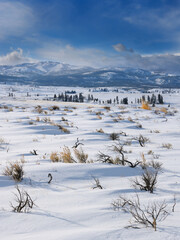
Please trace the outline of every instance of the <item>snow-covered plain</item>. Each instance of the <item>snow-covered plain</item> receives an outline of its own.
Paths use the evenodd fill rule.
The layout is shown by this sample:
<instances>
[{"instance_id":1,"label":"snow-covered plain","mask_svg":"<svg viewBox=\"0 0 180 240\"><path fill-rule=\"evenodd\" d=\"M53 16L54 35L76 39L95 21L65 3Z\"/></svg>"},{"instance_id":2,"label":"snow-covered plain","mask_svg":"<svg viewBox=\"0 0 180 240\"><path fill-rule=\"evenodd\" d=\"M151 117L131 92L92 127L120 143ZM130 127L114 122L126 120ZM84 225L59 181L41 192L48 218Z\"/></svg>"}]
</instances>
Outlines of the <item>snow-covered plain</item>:
<instances>
[{"instance_id":1,"label":"snow-covered plain","mask_svg":"<svg viewBox=\"0 0 180 240\"><path fill-rule=\"evenodd\" d=\"M58 240L94 239L103 240L158 239L180 239L180 158L180 92L163 94L165 104L162 106L158 105L151 110L143 110L140 105L134 103L134 99L143 95L136 91L116 93L112 92L94 92L94 96L104 100L118 96L122 98L127 96L134 104L124 105L110 105L110 110L105 109L103 104L85 103L70 103L42 100L66 90L77 90L77 92L83 92L86 97L89 89L77 88L67 88L18 86L1 85L0 90L0 175L0 235L2 240L35 240L39 239ZM159 172L157 186L153 194L135 189L132 185L133 180L144 172L140 165L135 168L119 165L97 162L97 155L100 151L106 154L115 155L111 150L112 145L116 142L110 139L109 135L114 132L119 133L123 131L127 136L120 135L119 141L123 144L128 141L132 143L124 146L126 158L133 162L137 160L142 161L142 153L147 161L154 159L162 163L162 171ZM166 201L169 215L164 221L158 223L156 232L151 227L137 226L140 228L129 228L133 216L122 211L114 211L111 203L121 195L132 199L137 193L139 196L142 206L155 201ZM75 163L51 162L50 157L52 152L61 152L64 146L68 146L74 158L73 147L78 137L82 144L82 148L88 155L88 163ZM13 213L9 202L15 204L14 199L15 187L17 183L20 189L26 190L35 201L36 206L28 213ZM22 182L18 183L7 176L2 175L8 162L21 161L25 172ZM151 140L142 148L134 138L141 134ZM104 189L93 189L94 183L92 176L98 178ZM63 132L54 124L60 124L69 130L69 134ZM43 110L40 114L34 109L39 104ZM172 148L168 149L161 146L166 143L172 144ZM163 107L167 107L167 113L160 111L154 111ZM175 211L171 212L175 195L176 201ZM49 110L52 105L58 106L60 110ZM51 172L53 179L48 185L48 176ZM31 155L32 150L37 150L38 155ZM15 97L8 97L9 92L13 92ZM102 128L104 133L96 132ZM151 149L154 155L148 153ZM62 121L63 116L67 121Z\"/></svg>"}]
</instances>

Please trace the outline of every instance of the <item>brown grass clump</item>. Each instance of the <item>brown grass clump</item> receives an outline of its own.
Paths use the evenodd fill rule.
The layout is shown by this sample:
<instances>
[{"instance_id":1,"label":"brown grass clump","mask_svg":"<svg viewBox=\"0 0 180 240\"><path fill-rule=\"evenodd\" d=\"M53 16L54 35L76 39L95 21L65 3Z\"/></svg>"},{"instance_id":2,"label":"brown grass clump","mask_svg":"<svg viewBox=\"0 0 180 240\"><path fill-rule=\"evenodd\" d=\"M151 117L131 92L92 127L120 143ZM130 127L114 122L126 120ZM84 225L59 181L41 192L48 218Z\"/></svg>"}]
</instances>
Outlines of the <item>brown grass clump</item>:
<instances>
[{"instance_id":1,"label":"brown grass clump","mask_svg":"<svg viewBox=\"0 0 180 240\"><path fill-rule=\"evenodd\" d=\"M128 121L133 122L135 121L129 116L128 119Z\"/></svg>"},{"instance_id":2,"label":"brown grass clump","mask_svg":"<svg viewBox=\"0 0 180 240\"><path fill-rule=\"evenodd\" d=\"M65 109L64 107L64 111L69 112L73 112L73 110L68 108L67 106Z\"/></svg>"},{"instance_id":3,"label":"brown grass clump","mask_svg":"<svg viewBox=\"0 0 180 240\"><path fill-rule=\"evenodd\" d=\"M5 166L7 167L5 168L3 173L5 176L9 176L13 178L14 180L18 182L22 181L24 173L23 169L23 165L21 163L17 162L13 163L9 163L9 166Z\"/></svg>"},{"instance_id":4,"label":"brown grass clump","mask_svg":"<svg viewBox=\"0 0 180 240\"><path fill-rule=\"evenodd\" d=\"M69 148L70 147L64 146L63 150L64 151L60 152L60 159L65 163L74 163L75 162L71 154L71 152Z\"/></svg>"},{"instance_id":5,"label":"brown grass clump","mask_svg":"<svg viewBox=\"0 0 180 240\"><path fill-rule=\"evenodd\" d=\"M80 163L86 163L88 158L88 154L85 154L82 148L81 147L78 151L77 147L75 150L74 148L74 153L77 159L78 159Z\"/></svg>"},{"instance_id":6,"label":"brown grass clump","mask_svg":"<svg viewBox=\"0 0 180 240\"><path fill-rule=\"evenodd\" d=\"M52 106L48 108L50 111L59 110L60 109L59 106L55 105Z\"/></svg>"},{"instance_id":7,"label":"brown grass clump","mask_svg":"<svg viewBox=\"0 0 180 240\"><path fill-rule=\"evenodd\" d=\"M48 122L52 122L51 121L50 117L45 117L41 120L46 123Z\"/></svg>"},{"instance_id":8,"label":"brown grass clump","mask_svg":"<svg viewBox=\"0 0 180 240\"><path fill-rule=\"evenodd\" d=\"M109 106L104 106L103 108L108 111L112 110L111 109L111 107Z\"/></svg>"},{"instance_id":9,"label":"brown grass clump","mask_svg":"<svg viewBox=\"0 0 180 240\"><path fill-rule=\"evenodd\" d=\"M163 148L172 149L172 144L168 143L163 143L162 146Z\"/></svg>"},{"instance_id":10,"label":"brown grass clump","mask_svg":"<svg viewBox=\"0 0 180 240\"><path fill-rule=\"evenodd\" d=\"M142 100L142 104L141 108L147 110L151 110L151 108L147 102L143 101Z\"/></svg>"},{"instance_id":11,"label":"brown grass clump","mask_svg":"<svg viewBox=\"0 0 180 240\"><path fill-rule=\"evenodd\" d=\"M50 156L50 160L53 162L59 162L60 161L60 157L57 152L52 152Z\"/></svg>"},{"instance_id":12,"label":"brown grass clump","mask_svg":"<svg viewBox=\"0 0 180 240\"><path fill-rule=\"evenodd\" d=\"M63 117L61 117L61 121L69 121Z\"/></svg>"},{"instance_id":13,"label":"brown grass clump","mask_svg":"<svg viewBox=\"0 0 180 240\"><path fill-rule=\"evenodd\" d=\"M104 113L100 111L96 112L95 111L96 115L104 115Z\"/></svg>"},{"instance_id":14,"label":"brown grass clump","mask_svg":"<svg viewBox=\"0 0 180 240\"><path fill-rule=\"evenodd\" d=\"M114 122L118 122L118 119L114 118L113 121Z\"/></svg>"},{"instance_id":15,"label":"brown grass clump","mask_svg":"<svg viewBox=\"0 0 180 240\"><path fill-rule=\"evenodd\" d=\"M96 132L103 133L104 133L104 131L101 127L100 129L96 129Z\"/></svg>"},{"instance_id":16,"label":"brown grass clump","mask_svg":"<svg viewBox=\"0 0 180 240\"><path fill-rule=\"evenodd\" d=\"M143 170L144 169L147 167L147 163L144 153L141 153L140 155L142 160L141 162L141 166Z\"/></svg>"},{"instance_id":17,"label":"brown grass clump","mask_svg":"<svg viewBox=\"0 0 180 240\"><path fill-rule=\"evenodd\" d=\"M38 122L40 122L40 119L37 115L36 120Z\"/></svg>"},{"instance_id":18,"label":"brown grass clump","mask_svg":"<svg viewBox=\"0 0 180 240\"><path fill-rule=\"evenodd\" d=\"M43 112L43 110L41 106L39 105L38 104L35 108L35 112L38 112L39 114Z\"/></svg>"},{"instance_id":19,"label":"brown grass clump","mask_svg":"<svg viewBox=\"0 0 180 240\"><path fill-rule=\"evenodd\" d=\"M100 120L103 118L99 115L97 115L97 118Z\"/></svg>"},{"instance_id":20,"label":"brown grass clump","mask_svg":"<svg viewBox=\"0 0 180 240\"><path fill-rule=\"evenodd\" d=\"M70 132L68 129L59 124L55 125L63 132L69 134Z\"/></svg>"},{"instance_id":21,"label":"brown grass clump","mask_svg":"<svg viewBox=\"0 0 180 240\"><path fill-rule=\"evenodd\" d=\"M166 114L168 113L167 109L164 107L163 107L159 109L160 111Z\"/></svg>"},{"instance_id":22,"label":"brown grass clump","mask_svg":"<svg viewBox=\"0 0 180 240\"><path fill-rule=\"evenodd\" d=\"M8 110L11 112L13 111L13 108L11 107L10 106Z\"/></svg>"}]
</instances>

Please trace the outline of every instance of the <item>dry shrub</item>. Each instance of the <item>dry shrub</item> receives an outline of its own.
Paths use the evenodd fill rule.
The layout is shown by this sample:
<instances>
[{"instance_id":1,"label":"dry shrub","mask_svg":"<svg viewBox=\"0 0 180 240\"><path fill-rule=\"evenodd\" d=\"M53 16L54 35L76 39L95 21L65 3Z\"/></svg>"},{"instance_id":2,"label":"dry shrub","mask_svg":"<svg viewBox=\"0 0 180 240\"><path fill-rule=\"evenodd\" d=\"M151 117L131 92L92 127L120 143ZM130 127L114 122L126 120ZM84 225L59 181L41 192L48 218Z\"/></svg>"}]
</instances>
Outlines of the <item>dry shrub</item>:
<instances>
[{"instance_id":1,"label":"dry shrub","mask_svg":"<svg viewBox=\"0 0 180 240\"><path fill-rule=\"evenodd\" d=\"M153 155L155 153L151 150L150 150L146 153L149 155Z\"/></svg>"},{"instance_id":2,"label":"dry shrub","mask_svg":"<svg viewBox=\"0 0 180 240\"><path fill-rule=\"evenodd\" d=\"M100 120L102 120L102 117L99 115L97 115L97 118Z\"/></svg>"},{"instance_id":3,"label":"dry shrub","mask_svg":"<svg viewBox=\"0 0 180 240\"><path fill-rule=\"evenodd\" d=\"M111 109L111 107L109 106L104 106L103 108L108 111L112 110Z\"/></svg>"},{"instance_id":4,"label":"dry shrub","mask_svg":"<svg viewBox=\"0 0 180 240\"><path fill-rule=\"evenodd\" d=\"M144 153L142 153L140 154L142 159L141 164L142 169L145 169L147 167L147 163L146 159L144 155Z\"/></svg>"},{"instance_id":5,"label":"dry shrub","mask_svg":"<svg viewBox=\"0 0 180 240\"><path fill-rule=\"evenodd\" d=\"M56 110L59 110L60 109L59 106L55 105L52 106L48 108L50 111Z\"/></svg>"},{"instance_id":6,"label":"dry shrub","mask_svg":"<svg viewBox=\"0 0 180 240\"><path fill-rule=\"evenodd\" d=\"M38 142L39 140L37 138L33 138L33 142Z\"/></svg>"},{"instance_id":7,"label":"dry shrub","mask_svg":"<svg viewBox=\"0 0 180 240\"><path fill-rule=\"evenodd\" d=\"M12 107L8 107L10 108L8 109L10 112L14 110L13 109Z\"/></svg>"},{"instance_id":8,"label":"dry shrub","mask_svg":"<svg viewBox=\"0 0 180 240\"><path fill-rule=\"evenodd\" d=\"M115 201L112 204L114 210L121 210L125 212L126 213L130 213L133 218L134 222L139 225L143 225L147 227L149 226L153 228L156 232L157 228L157 222L165 220L165 219L169 214L170 213L166 210L167 206L167 205L165 201L161 202L156 202L148 203L148 205L141 204L140 200L138 194L134 200L132 197L130 199L124 198L126 197L121 196ZM131 224L130 227L136 227Z\"/></svg>"},{"instance_id":9,"label":"dry shrub","mask_svg":"<svg viewBox=\"0 0 180 240\"><path fill-rule=\"evenodd\" d=\"M164 107L163 107L158 110L166 114L168 113L167 109Z\"/></svg>"},{"instance_id":10,"label":"dry shrub","mask_svg":"<svg viewBox=\"0 0 180 240\"><path fill-rule=\"evenodd\" d=\"M45 117L41 120L46 123L48 122L52 122L51 121L50 117Z\"/></svg>"},{"instance_id":11,"label":"dry shrub","mask_svg":"<svg viewBox=\"0 0 180 240\"><path fill-rule=\"evenodd\" d=\"M61 130L65 133L69 134L70 132L67 128L63 127Z\"/></svg>"},{"instance_id":12,"label":"dry shrub","mask_svg":"<svg viewBox=\"0 0 180 240\"><path fill-rule=\"evenodd\" d=\"M136 127L138 128L142 128L142 123L141 125L138 121Z\"/></svg>"},{"instance_id":13,"label":"dry shrub","mask_svg":"<svg viewBox=\"0 0 180 240\"><path fill-rule=\"evenodd\" d=\"M141 108L147 110L151 110L151 108L147 102L143 101L142 100L142 104Z\"/></svg>"},{"instance_id":14,"label":"dry shrub","mask_svg":"<svg viewBox=\"0 0 180 240\"><path fill-rule=\"evenodd\" d=\"M53 162L59 162L60 161L60 157L57 152L52 152L50 155L50 160Z\"/></svg>"},{"instance_id":15,"label":"dry shrub","mask_svg":"<svg viewBox=\"0 0 180 240\"><path fill-rule=\"evenodd\" d=\"M35 112L38 112L39 114L43 112L43 110L41 106L39 105L38 104L35 108Z\"/></svg>"},{"instance_id":16,"label":"dry shrub","mask_svg":"<svg viewBox=\"0 0 180 240\"><path fill-rule=\"evenodd\" d=\"M155 130L152 132L156 133L160 133L160 131L159 130Z\"/></svg>"},{"instance_id":17,"label":"dry shrub","mask_svg":"<svg viewBox=\"0 0 180 240\"><path fill-rule=\"evenodd\" d=\"M133 182L134 184L132 185L136 188L137 188L141 190L149 191L150 193L154 193L153 192L157 183L157 179L158 171L152 172L154 171L150 171L146 169L145 171L139 179L136 178Z\"/></svg>"},{"instance_id":18,"label":"dry shrub","mask_svg":"<svg viewBox=\"0 0 180 240\"><path fill-rule=\"evenodd\" d=\"M121 109L125 109L127 107L123 106L120 106L117 108Z\"/></svg>"},{"instance_id":19,"label":"dry shrub","mask_svg":"<svg viewBox=\"0 0 180 240\"><path fill-rule=\"evenodd\" d=\"M96 129L96 132L103 133L104 133L104 131L101 127L100 129Z\"/></svg>"},{"instance_id":20,"label":"dry shrub","mask_svg":"<svg viewBox=\"0 0 180 240\"><path fill-rule=\"evenodd\" d=\"M63 117L61 117L61 121L69 121Z\"/></svg>"},{"instance_id":21,"label":"dry shrub","mask_svg":"<svg viewBox=\"0 0 180 240\"><path fill-rule=\"evenodd\" d=\"M86 163L88 158L88 154L84 153L83 149L81 147L78 151L77 147L75 150L74 148L74 153L76 157L79 161L81 163Z\"/></svg>"},{"instance_id":22,"label":"dry shrub","mask_svg":"<svg viewBox=\"0 0 180 240\"><path fill-rule=\"evenodd\" d=\"M18 182L22 181L24 173L23 169L23 165L21 163L17 162L13 163L9 163L9 166L5 166L7 167L5 168L3 173L5 176L9 176L13 178L14 180Z\"/></svg>"},{"instance_id":23,"label":"dry shrub","mask_svg":"<svg viewBox=\"0 0 180 240\"><path fill-rule=\"evenodd\" d=\"M36 120L38 122L40 122L40 119L37 115Z\"/></svg>"},{"instance_id":24,"label":"dry shrub","mask_svg":"<svg viewBox=\"0 0 180 240\"><path fill-rule=\"evenodd\" d=\"M149 142L149 139L140 134L139 137L136 137L135 140L137 140L142 148L143 147L145 146L145 143Z\"/></svg>"},{"instance_id":25,"label":"dry shrub","mask_svg":"<svg viewBox=\"0 0 180 240\"><path fill-rule=\"evenodd\" d=\"M63 132L69 134L70 132L68 129L59 124L55 125Z\"/></svg>"},{"instance_id":26,"label":"dry shrub","mask_svg":"<svg viewBox=\"0 0 180 240\"><path fill-rule=\"evenodd\" d=\"M118 120L122 120L120 121L126 120L120 115L118 115Z\"/></svg>"},{"instance_id":27,"label":"dry shrub","mask_svg":"<svg viewBox=\"0 0 180 240\"><path fill-rule=\"evenodd\" d=\"M159 171L160 169L161 171L162 167L163 164L157 161L152 160L149 162L148 163L149 166L154 168L154 169Z\"/></svg>"},{"instance_id":28,"label":"dry shrub","mask_svg":"<svg viewBox=\"0 0 180 240\"><path fill-rule=\"evenodd\" d=\"M114 122L118 122L118 119L114 118L113 121Z\"/></svg>"},{"instance_id":29,"label":"dry shrub","mask_svg":"<svg viewBox=\"0 0 180 240\"><path fill-rule=\"evenodd\" d=\"M125 145L129 146L133 143L132 142L131 140L126 140L128 141L125 141L123 145Z\"/></svg>"},{"instance_id":30,"label":"dry shrub","mask_svg":"<svg viewBox=\"0 0 180 240\"><path fill-rule=\"evenodd\" d=\"M9 107L6 105L4 105L3 108L7 110Z\"/></svg>"},{"instance_id":31,"label":"dry shrub","mask_svg":"<svg viewBox=\"0 0 180 240\"><path fill-rule=\"evenodd\" d=\"M17 194L15 194L15 198L16 206L14 206L11 202L11 206L13 210L13 212L17 212L19 213L23 212L26 213L30 211L30 209L32 209L33 208L35 204L31 197L30 196L26 190L25 192L22 188L21 191L18 186L16 186Z\"/></svg>"},{"instance_id":32,"label":"dry shrub","mask_svg":"<svg viewBox=\"0 0 180 240\"><path fill-rule=\"evenodd\" d=\"M92 177L94 181L95 182L93 188L92 186L93 189L100 188L98 189L103 189L102 185L100 184L100 180L97 178L93 176Z\"/></svg>"},{"instance_id":33,"label":"dry shrub","mask_svg":"<svg viewBox=\"0 0 180 240\"><path fill-rule=\"evenodd\" d=\"M69 112L73 112L73 110L68 108L69 107L65 108L64 107L64 111Z\"/></svg>"},{"instance_id":34,"label":"dry shrub","mask_svg":"<svg viewBox=\"0 0 180 240\"><path fill-rule=\"evenodd\" d=\"M0 138L0 144L4 144L5 143L5 139L4 138Z\"/></svg>"},{"instance_id":35,"label":"dry shrub","mask_svg":"<svg viewBox=\"0 0 180 240\"><path fill-rule=\"evenodd\" d=\"M100 111L96 112L95 111L96 115L104 115L104 113Z\"/></svg>"},{"instance_id":36,"label":"dry shrub","mask_svg":"<svg viewBox=\"0 0 180 240\"><path fill-rule=\"evenodd\" d=\"M112 157L108 155L101 152L100 151L97 155L98 159L97 160L103 163L115 164L114 163L114 161ZM116 161L118 162L118 158Z\"/></svg>"},{"instance_id":37,"label":"dry shrub","mask_svg":"<svg viewBox=\"0 0 180 240\"><path fill-rule=\"evenodd\" d=\"M23 154L20 159L21 163L24 164L26 162Z\"/></svg>"},{"instance_id":38,"label":"dry shrub","mask_svg":"<svg viewBox=\"0 0 180 240\"><path fill-rule=\"evenodd\" d=\"M163 143L162 146L163 148L172 149L172 144L168 143Z\"/></svg>"},{"instance_id":39,"label":"dry shrub","mask_svg":"<svg viewBox=\"0 0 180 240\"><path fill-rule=\"evenodd\" d=\"M71 154L71 152L69 148L70 147L64 146L63 150L64 151L60 152L60 159L65 163L74 163L75 162Z\"/></svg>"},{"instance_id":40,"label":"dry shrub","mask_svg":"<svg viewBox=\"0 0 180 240\"><path fill-rule=\"evenodd\" d=\"M109 137L110 137L110 139L114 141L114 140L118 140L119 138L119 133L112 132L114 133L111 133Z\"/></svg>"},{"instance_id":41,"label":"dry shrub","mask_svg":"<svg viewBox=\"0 0 180 240\"><path fill-rule=\"evenodd\" d=\"M135 121L129 116L128 119L128 121L133 122Z\"/></svg>"}]
</instances>

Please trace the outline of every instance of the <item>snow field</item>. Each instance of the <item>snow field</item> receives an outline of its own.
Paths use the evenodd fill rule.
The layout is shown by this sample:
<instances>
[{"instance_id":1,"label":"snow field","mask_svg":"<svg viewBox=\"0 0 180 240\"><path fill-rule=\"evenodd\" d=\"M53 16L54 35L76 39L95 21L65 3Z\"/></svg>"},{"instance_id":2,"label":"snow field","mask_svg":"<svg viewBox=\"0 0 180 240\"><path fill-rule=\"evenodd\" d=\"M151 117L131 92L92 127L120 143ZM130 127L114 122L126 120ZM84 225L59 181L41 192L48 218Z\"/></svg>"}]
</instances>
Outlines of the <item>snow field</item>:
<instances>
[{"instance_id":1,"label":"snow field","mask_svg":"<svg viewBox=\"0 0 180 240\"><path fill-rule=\"evenodd\" d=\"M180 185L180 170L179 161L180 149L179 145L180 127L180 94L164 94L165 108L170 102L171 106L168 110L171 114L160 113L155 115L154 109L148 111L141 109L140 105L132 104L125 106L112 105L109 112L101 105L90 103L66 103L42 100L45 96L54 94L54 88L35 88L24 86L17 87L3 85L0 91L0 150L1 154L0 169L0 187L1 195L0 202L1 238L6 240L21 239L34 240L40 238L53 240L58 239L79 239L103 239L144 239L145 235L147 239L180 239L179 207ZM109 135L114 132L125 132L127 136L119 135L120 143L130 142L123 147L126 151L125 156L128 160L133 162L137 160L142 161L142 153L147 161L155 160L162 163L162 170L159 174L157 186L153 194L135 189L132 185L133 179L139 176L144 172L139 165L135 168L118 165L101 163L97 161L97 155L99 151L112 156L117 155L111 150L116 141L111 140ZM145 205L153 201L166 201L170 215L162 222L158 223L156 232L151 228L140 227L140 229L126 228L132 218L130 214L119 211L114 211L111 205L112 201L117 199L119 195L132 198L138 193L141 203ZM35 201L36 206L28 213L13 213L9 202L15 203L14 197L16 182L9 177L2 174L8 162L22 161L24 168L24 179L17 185L27 191ZM54 163L50 161L50 153L55 152L60 153L64 146L68 146L74 158L73 147L78 137L82 144L82 148L88 155L88 163L84 164L78 163L64 163L60 162ZM142 148L134 138L141 134L151 140ZM132 93L124 92L122 96L133 100L143 94L136 92ZM104 100L118 93L102 93L98 92L93 94ZM93 189L94 183L92 176L99 178L103 189ZM16 89L16 98L7 97L10 87ZM57 123L70 130L69 134L65 133L58 128ZM174 213L171 212L174 194L177 202ZM43 111L40 113L35 110L36 105L40 105ZM52 182L48 184L48 173L52 174L53 178ZM53 105L59 106L60 110L48 110ZM172 144L172 148L168 149L161 146L168 143ZM36 101L33 93L39 93L40 97ZM37 150L38 155L31 155L32 150ZM87 94L87 89L76 89ZM31 93L31 97L26 97L27 92ZM104 133L96 132L102 128ZM154 154L147 154L150 150ZM143 128L138 128L140 123ZM156 106L159 108L164 106Z\"/></svg>"}]
</instances>

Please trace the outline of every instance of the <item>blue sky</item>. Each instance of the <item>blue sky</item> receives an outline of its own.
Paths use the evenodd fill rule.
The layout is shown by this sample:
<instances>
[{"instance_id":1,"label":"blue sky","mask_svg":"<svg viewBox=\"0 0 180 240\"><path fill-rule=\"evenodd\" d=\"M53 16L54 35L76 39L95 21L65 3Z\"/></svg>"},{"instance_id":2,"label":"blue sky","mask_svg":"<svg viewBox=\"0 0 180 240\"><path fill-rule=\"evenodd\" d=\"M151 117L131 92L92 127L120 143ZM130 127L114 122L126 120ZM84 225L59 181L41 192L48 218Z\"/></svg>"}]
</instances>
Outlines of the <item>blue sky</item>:
<instances>
[{"instance_id":1,"label":"blue sky","mask_svg":"<svg viewBox=\"0 0 180 240\"><path fill-rule=\"evenodd\" d=\"M180 62L180 0L74 0L5 0L0 0L0 64L13 64L25 62L32 62L38 60L50 60L63 62L71 64L97 67L108 66L118 66L137 67L152 70L166 70L173 73L178 69Z\"/></svg>"}]
</instances>

